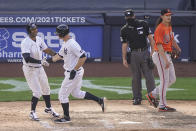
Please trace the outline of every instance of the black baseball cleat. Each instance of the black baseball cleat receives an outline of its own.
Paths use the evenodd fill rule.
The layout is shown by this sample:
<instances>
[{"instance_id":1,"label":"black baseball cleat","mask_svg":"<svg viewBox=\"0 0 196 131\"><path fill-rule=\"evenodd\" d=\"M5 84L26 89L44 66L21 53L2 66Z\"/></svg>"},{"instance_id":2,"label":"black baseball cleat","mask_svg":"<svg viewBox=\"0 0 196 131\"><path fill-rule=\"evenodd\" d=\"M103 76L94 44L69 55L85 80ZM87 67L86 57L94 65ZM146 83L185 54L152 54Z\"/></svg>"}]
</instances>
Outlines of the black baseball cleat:
<instances>
[{"instance_id":1,"label":"black baseball cleat","mask_svg":"<svg viewBox=\"0 0 196 131\"><path fill-rule=\"evenodd\" d=\"M64 118L60 118L53 121L56 123L60 123L58 124L65 123L70 123L71 121L70 117L62 117Z\"/></svg>"},{"instance_id":2,"label":"black baseball cleat","mask_svg":"<svg viewBox=\"0 0 196 131\"><path fill-rule=\"evenodd\" d=\"M157 108L159 103L157 99L155 98L150 94L151 95L147 94L146 95L147 99L151 105L152 105L156 108Z\"/></svg>"},{"instance_id":3,"label":"black baseball cleat","mask_svg":"<svg viewBox=\"0 0 196 131\"><path fill-rule=\"evenodd\" d=\"M164 106L166 107L159 108L159 112L175 112L177 110L174 108L172 108L168 106Z\"/></svg>"},{"instance_id":4,"label":"black baseball cleat","mask_svg":"<svg viewBox=\"0 0 196 131\"><path fill-rule=\"evenodd\" d=\"M105 98L101 98L99 103L102 109L102 112L106 111L105 110L105 99L107 98L103 97Z\"/></svg>"},{"instance_id":5,"label":"black baseball cleat","mask_svg":"<svg viewBox=\"0 0 196 131\"><path fill-rule=\"evenodd\" d=\"M141 99L134 99L133 101L133 105L141 105Z\"/></svg>"}]
</instances>

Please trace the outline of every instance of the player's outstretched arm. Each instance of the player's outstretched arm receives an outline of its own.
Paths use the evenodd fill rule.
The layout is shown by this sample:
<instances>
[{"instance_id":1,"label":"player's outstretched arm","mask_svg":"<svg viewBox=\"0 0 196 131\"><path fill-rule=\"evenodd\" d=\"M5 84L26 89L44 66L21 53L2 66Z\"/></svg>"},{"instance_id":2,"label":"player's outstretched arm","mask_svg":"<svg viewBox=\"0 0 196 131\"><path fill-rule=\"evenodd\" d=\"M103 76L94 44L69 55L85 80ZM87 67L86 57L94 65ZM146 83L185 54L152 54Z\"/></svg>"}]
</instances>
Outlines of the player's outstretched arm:
<instances>
[{"instance_id":1,"label":"player's outstretched arm","mask_svg":"<svg viewBox=\"0 0 196 131\"><path fill-rule=\"evenodd\" d=\"M55 56L57 53L51 49L49 48L46 49L42 51L45 52L47 54L52 55L50 56Z\"/></svg>"},{"instance_id":2,"label":"player's outstretched arm","mask_svg":"<svg viewBox=\"0 0 196 131\"><path fill-rule=\"evenodd\" d=\"M52 58L47 59L48 64L49 63L52 63L62 59L62 58L59 54L55 54L57 55L50 57Z\"/></svg>"}]
</instances>

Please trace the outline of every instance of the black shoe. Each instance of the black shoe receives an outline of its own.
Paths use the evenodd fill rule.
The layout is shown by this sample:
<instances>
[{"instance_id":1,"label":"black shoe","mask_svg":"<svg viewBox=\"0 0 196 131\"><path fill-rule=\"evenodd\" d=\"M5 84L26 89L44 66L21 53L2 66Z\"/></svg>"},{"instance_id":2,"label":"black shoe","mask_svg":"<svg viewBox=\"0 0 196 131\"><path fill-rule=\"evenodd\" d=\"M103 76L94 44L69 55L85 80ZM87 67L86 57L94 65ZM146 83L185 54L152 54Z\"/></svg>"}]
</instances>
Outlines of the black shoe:
<instances>
[{"instance_id":1,"label":"black shoe","mask_svg":"<svg viewBox=\"0 0 196 131\"><path fill-rule=\"evenodd\" d=\"M159 102L156 98L151 95L153 94L148 95L150 94L146 94L147 99L151 105L153 105L156 109L157 107L159 103Z\"/></svg>"},{"instance_id":2,"label":"black shoe","mask_svg":"<svg viewBox=\"0 0 196 131\"><path fill-rule=\"evenodd\" d=\"M71 121L70 117L64 117L62 118L60 118L53 121L56 123L70 123Z\"/></svg>"},{"instance_id":3,"label":"black shoe","mask_svg":"<svg viewBox=\"0 0 196 131\"><path fill-rule=\"evenodd\" d=\"M177 110L175 108L171 108L171 107L166 106L162 108L159 108L159 112L175 112Z\"/></svg>"},{"instance_id":4,"label":"black shoe","mask_svg":"<svg viewBox=\"0 0 196 131\"><path fill-rule=\"evenodd\" d=\"M141 105L141 99L134 99L133 101L133 105Z\"/></svg>"},{"instance_id":5,"label":"black shoe","mask_svg":"<svg viewBox=\"0 0 196 131\"><path fill-rule=\"evenodd\" d=\"M102 112L106 111L105 110L105 97L103 98L101 98L99 103L102 109Z\"/></svg>"}]
</instances>

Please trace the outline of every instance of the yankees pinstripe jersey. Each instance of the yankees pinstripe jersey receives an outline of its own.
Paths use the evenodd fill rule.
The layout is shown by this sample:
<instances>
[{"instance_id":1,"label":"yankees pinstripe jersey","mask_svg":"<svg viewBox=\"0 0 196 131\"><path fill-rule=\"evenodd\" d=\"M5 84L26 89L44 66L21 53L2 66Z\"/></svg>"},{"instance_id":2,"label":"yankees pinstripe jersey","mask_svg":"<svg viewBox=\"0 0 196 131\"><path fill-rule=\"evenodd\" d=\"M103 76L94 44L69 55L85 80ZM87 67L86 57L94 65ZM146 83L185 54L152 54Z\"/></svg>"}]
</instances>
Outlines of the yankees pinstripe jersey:
<instances>
[{"instance_id":1,"label":"yankees pinstripe jersey","mask_svg":"<svg viewBox=\"0 0 196 131\"><path fill-rule=\"evenodd\" d=\"M36 41L33 41L31 38L27 37L22 41L21 46L21 50L22 54L25 53L30 53L30 57L34 58L35 59L40 60L42 59L42 55L43 51L44 50L48 48L44 41L40 38L42 37L36 36ZM39 66L42 64L32 63L26 63L26 62L23 57L23 63L24 65L35 66Z\"/></svg>"},{"instance_id":2,"label":"yankees pinstripe jersey","mask_svg":"<svg viewBox=\"0 0 196 131\"><path fill-rule=\"evenodd\" d=\"M69 71L73 69L74 69L74 68L76 65L81 55L85 53L85 51L81 49L80 45L73 39L69 39L69 40L63 43L61 49L59 51L59 55L63 58L64 62L64 66L63 66L65 70L69 70Z\"/></svg>"}]
</instances>

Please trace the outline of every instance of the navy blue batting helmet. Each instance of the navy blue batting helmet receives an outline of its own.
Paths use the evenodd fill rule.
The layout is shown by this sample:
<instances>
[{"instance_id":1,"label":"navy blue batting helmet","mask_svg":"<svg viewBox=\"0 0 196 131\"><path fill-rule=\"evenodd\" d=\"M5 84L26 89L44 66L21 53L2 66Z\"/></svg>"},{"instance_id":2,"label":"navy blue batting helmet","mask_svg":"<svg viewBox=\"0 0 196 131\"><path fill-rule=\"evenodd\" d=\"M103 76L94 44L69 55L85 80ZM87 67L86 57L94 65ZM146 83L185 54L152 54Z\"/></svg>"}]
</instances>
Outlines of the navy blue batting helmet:
<instances>
[{"instance_id":1,"label":"navy blue batting helmet","mask_svg":"<svg viewBox=\"0 0 196 131\"><path fill-rule=\"evenodd\" d=\"M30 34L32 29L37 29L37 25L34 23L28 23L26 27L27 33Z\"/></svg>"},{"instance_id":2,"label":"navy blue batting helmet","mask_svg":"<svg viewBox=\"0 0 196 131\"><path fill-rule=\"evenodd\" d=\"M66 25L64 24L60 24L62 25L58 25L56 28L56 32L55 32L59 37L63 37L67 35L69 32L69 27Z\"/></svg>"}]
</instances>

